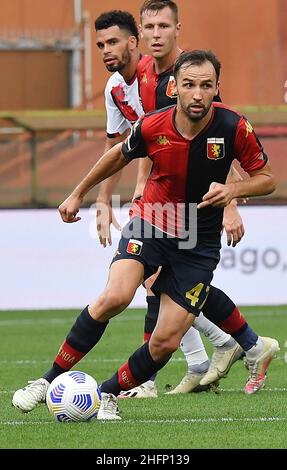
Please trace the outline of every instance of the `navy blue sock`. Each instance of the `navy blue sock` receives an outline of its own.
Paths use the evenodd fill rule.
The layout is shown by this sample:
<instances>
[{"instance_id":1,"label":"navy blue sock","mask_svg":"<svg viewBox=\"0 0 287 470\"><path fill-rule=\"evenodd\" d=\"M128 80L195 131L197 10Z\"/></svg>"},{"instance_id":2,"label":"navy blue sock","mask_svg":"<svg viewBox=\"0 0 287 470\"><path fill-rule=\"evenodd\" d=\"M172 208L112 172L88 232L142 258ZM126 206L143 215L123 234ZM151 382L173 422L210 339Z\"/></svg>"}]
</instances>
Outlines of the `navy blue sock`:
<instances>
[{"instance_id":1,"label":"navy blue sock","mask_svg":"<svg viewBox=\"0 0 287 470\"><path fill-rule=\"evenodd\" d=\"M147 306L148 306L147 313L145 317L144 334L144 342L150 341L149 340L154 329L156 325L159 311L160 302L160 298L157 296L146 296ZM153 376L149 378L149 380L154 381L155 381L157 373L153 375Z\"/></svg>"},{"instance_id":2,"label":"navy blue sock","mask_svg":"<svg viewBox=\"0 0 287 470\"><path fill-rule=\"evenodd\" d=\"M148 306L147 311L145 318L144 334L147 335L151 335L156 325L159 312L160 302L160 298L156 296L146 296L147 306ZM147 340L149 339L148 337Z\"/></svg>"},{"instance_id":3,"label":"navy blue sock","mask_svg":"<svg viewBox=\"0 0 287 470\"><path fill-rule=\"evenodd\" d=\"M232 334L233 338L238 342L244 351L248 351L249 350L256 344L258 339L258 335L250 328L248 324L245 324L242 329L237 332Z\"/></svg>"},{"instance_id":4,"label":"navy blue sock","mask_svg":"<svg viewBox=\"0 0 287 470\"><path fill-rule=\"evenodd\" d=\"M108 380L101 385L101 391L107 393L112 393L117 396L122 390L128 390L147 381L151 376L162 368L170 359L171 355L163 361L159 362L154 361L149 351L149 343L144 343L139 349L132 354L127 362Z\"/></svg>"},{"instance_id":5,"label":"navy blue sock","mask_svg":"<svg viewBox=\"0 0 287 470\"><path fill-rule=\"evenodd\" d=\"M50 383L59 375L64 372L69 370L77 363L97 344L104 332L108 324L108 321L104 322L100 322L92 318L88 311L88 305L80 314L76 320L65 340L62 344L52 366L43 376Z\"/></svg>"}]
</instances>

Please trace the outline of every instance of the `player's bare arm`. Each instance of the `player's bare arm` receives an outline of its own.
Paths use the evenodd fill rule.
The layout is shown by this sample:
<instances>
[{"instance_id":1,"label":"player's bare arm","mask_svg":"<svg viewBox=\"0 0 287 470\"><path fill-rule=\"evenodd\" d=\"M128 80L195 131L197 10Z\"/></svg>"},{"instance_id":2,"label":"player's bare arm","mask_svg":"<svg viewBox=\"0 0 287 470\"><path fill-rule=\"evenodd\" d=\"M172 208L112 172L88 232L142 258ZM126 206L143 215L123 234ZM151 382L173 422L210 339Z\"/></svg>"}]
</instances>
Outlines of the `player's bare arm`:
<instances>
[{"instance_id":1,"label":"player's bare arm","mask_svg":"<svg viewBox=\"0 0 287 470\"><path fill-rule=\"evenodd\" d=\"M97 230L99 238L100 244L105 247L112 242L111 237L110 225L113 224L116 229L120 230L121 228L116 219L111 206L111 202L112 196L121 176L121 170L105 180L100 184L99 191L97 199ZM116 137L112 138L107 137L105 147L105 153L116 145L124 140L128 133L128 130L122 134Z\"/></svg>"},{"instance_id":2,"label":"player's bare arm","mask_svg":"<svg viewBox=\"0 0 287 470\"><path fill-rule=\"evenodd\" d=\"M62 220L69 223L76 222L81 219L77 215L78 212L85 195L96 185L117 172L123 168L127 163L121 151L122 145L123 144L119 143L102 156L74 190L68 198L59 206L59 210Z\"/></svg>"},{"instance_id":3,"label":"player's bare arm","mask_svg":"<svg viewBox=\"0 0 287 470\"><path fill-rule=\"evenodd\" d=\"M105 203L106 204L110 204L112 196L121 176L121 171L120 171L105 180L100 184L97 198L97 202ZM124 140L128 134L127 130L125 133L114 138L107 137L106 139L104 153L106 153L116 145Z\"/></svg>"},{"instance_id":4,"label":"player's bare arm","mask_svg":"<svg viewBox=\"0 0 287 470\"><path fill-rule=\"evenodd\" d=\"M212 182L208 192L203 197L203 201L198 206L199 209L209 206L226 207L233 198L242 198L260 196L270 194L276 189L275 181L271 167L269 163L266 163L262 169L248 172L250 178L247 180L243 180L238 182L222 184L216 182Z\"/></svg>"},{"instance_id":5,"label":"player's bare arm","mask_svg":"<svg viewBox=\"0 0 287 470\"><path fill-rule=\"evenodd\" d=\"M245 234L245 230L242 219L239 212L237 208L237 202L235 198L224 208L223 221L222 225L226 233L227 241L227 245L234 247L239 243ZM226 182L229 183L240 181L243 179L240 173L235 169L234 165L232 165L228 174Z\"/></svg>"},{"instance_id":6,"label":"player's bare arm","mask_svg":"<svg viewBox=\"0 0 287 470\"><path fill-rule=\"evenodd\" d=\"M141 158L143 159L139 159L136 186L134 191L133 200L136 198L141 197L143 193L145 185L150 174L152 166L152 162L150 159L146 158Z\"/></svg>"}]
</instances>

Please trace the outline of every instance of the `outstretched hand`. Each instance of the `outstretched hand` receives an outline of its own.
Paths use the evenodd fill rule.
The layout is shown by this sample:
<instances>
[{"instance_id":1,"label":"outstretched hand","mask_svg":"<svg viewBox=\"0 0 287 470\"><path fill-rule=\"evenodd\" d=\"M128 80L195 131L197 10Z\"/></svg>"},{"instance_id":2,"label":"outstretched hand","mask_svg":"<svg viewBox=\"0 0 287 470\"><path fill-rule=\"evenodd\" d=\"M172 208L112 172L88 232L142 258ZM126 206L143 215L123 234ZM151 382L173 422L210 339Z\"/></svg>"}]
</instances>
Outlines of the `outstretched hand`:
<instances>
[{"instance_id":1,"label":"outstretched hand","mask_svg":"<svg viewBox=\"0 0 287 470\"><path fill-rule=\"evenodd\" d=\"M80 206L82 202L81 198L74 196L70 195L59 207L59 211L63 222L69 223L73 223L78 221L82 218L77 216Z\"/></svg>"}]
</instances>

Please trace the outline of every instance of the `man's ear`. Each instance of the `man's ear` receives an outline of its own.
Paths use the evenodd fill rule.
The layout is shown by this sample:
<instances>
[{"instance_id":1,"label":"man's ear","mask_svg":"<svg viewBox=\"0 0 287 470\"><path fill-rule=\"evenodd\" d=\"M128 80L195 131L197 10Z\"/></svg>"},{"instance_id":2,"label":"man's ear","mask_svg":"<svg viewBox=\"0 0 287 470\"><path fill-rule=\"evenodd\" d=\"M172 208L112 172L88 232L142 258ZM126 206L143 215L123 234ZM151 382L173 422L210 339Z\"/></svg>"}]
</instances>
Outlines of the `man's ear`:
<instances>
[{"instance_id":1,"label":"man's ear","mask_svg":"<svg viewBox=\"0 0 287 470\"><path fill-rule=\"evenodd\" d=\"M130 51L133 51L137 46L137 38L134 36L130 36L128 42L129 40L129 47Z\"/></svg>"},{"instance_id":2,"label":"man's ear","mask_svg":"<svg viewBox=\"0 0 287 470\"><path fill-rule=\"evenodd\" d=\"M181 23L177 23L176 28L176 37L178 37L180 32L181 27Z\"/></svg>"}]
</instances>

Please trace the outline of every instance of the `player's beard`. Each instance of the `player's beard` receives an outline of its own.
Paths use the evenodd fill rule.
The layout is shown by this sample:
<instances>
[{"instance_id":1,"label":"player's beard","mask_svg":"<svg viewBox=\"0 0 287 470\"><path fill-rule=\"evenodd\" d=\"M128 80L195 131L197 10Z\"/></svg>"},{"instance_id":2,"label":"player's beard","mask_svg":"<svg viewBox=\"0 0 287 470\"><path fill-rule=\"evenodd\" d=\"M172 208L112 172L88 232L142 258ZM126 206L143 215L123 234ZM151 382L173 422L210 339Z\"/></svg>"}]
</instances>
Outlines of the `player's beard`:
<instances>
[{"instance_id":1,"label":"player's beard","mask_svg":"<svg viewBox=\"0 0 287 470\"><path fill-rule=\"evenodd\" d=\"M201 112L195 113L194 114L191 110L191 105L186 107L186 106L182 107L183 111L192 122L197 122L203 119L208 113L210 109L212 103L211 103L207 106L203 106Z\"/></svg>"},{"instance_id":2,"label":"player's beard","mask_svg":"<svg viewBox=\"0 0 287 470\"><path fill-rule=\"evenodd\" d=\"M129 50L127 48L123 54L122 59L122 60L117 62L115 65L108 65L106 66L108 71L111 72L120 72L124 67L130 63L131 59L131 54Z\"/></svg>"}]
</instances>

